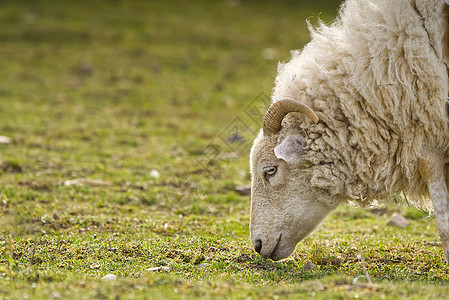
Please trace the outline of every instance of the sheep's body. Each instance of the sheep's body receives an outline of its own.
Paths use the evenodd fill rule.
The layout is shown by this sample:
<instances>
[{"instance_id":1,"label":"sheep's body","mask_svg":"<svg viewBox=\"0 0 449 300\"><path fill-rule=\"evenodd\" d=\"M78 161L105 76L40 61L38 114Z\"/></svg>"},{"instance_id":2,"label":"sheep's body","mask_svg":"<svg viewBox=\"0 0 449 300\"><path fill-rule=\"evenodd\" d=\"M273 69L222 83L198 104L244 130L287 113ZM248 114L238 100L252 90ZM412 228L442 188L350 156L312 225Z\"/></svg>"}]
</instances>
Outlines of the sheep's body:
<instances>
[{"instance_id":1,"label":"sheep's body","mask_svg":"<svg viewBox=\"0 0 449 300\"><path fill-rule=\"evenodd\" d=\"M280 64L272 101L288 97L300 99L314 109L321 121L320 125L309 128L308 141L317 158L321 158L325 161L315 161L312 184L317 187L324 188L336 194L345 194L351 198L364 200L379 199L404 191L415 204L427 204L417 200L424 199L427 191L417 169L417 163L424 143L438 149L449 149L449 135L447 115L448 79L447 66L449 62L448 17L444 1L430 0L353 0L347 2L341 11L341 19L329 27L323 25L312 33L312 40L302 52L294 52L292 60L285 64ZM327 164L329 160L335 163Z\"/></svg>"},{"instance_id":2,"label":"sheep's body","mask_svg":"<svg viewBox=\"0 0 449 300\"><path fill-rule=\"evenodd\" d=\"M366 204L404 192L413 204L434 209L438 228L447 260L449 261L449 196L447 185L449 170L448 86L449 46L449 2L440 0L349 0L342 6L339 19L329 27L324 25L312 30L312 41L301 51L294 52L291 61L279 65L271 106L264 121L264 128L256 139L251 154L252 190L251 215L251 238L257 253L275 260L286 257L292 253L297 243L311 232L325 216L346 199L351 198ZM292 97L298 101L285 100Z\"/></svg>"}]
</instances>

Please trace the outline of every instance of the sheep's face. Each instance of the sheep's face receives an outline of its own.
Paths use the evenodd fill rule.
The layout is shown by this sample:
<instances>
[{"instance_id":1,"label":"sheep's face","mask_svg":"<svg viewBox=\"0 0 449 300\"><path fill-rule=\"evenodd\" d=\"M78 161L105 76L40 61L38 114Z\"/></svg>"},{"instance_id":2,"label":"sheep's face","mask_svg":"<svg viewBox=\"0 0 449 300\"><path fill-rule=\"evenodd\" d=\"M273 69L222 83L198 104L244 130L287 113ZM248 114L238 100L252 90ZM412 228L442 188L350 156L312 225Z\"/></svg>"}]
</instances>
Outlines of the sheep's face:
<instances>
[{"instance_id":1,"label":"sheep's face","mask_svg":"<svg viewBox=\"0 0 449 300\"><path fill-rule=\"evenodd\" d=\"M312 171L310 164L304 160L307 151L303 135L297 134L284 135L281 140L278 135L272 136L264 136L260 134L256 139L253 146L250 159L252 176L251 199L251 219L250 224L251 240L256 250L261 256L275 260L279 260L287 257L294 251L296 244L304 238L335 208L335 201L325 201L330 195L325 191L311 186L310 181Z\"/></svg>"}]
</instances>

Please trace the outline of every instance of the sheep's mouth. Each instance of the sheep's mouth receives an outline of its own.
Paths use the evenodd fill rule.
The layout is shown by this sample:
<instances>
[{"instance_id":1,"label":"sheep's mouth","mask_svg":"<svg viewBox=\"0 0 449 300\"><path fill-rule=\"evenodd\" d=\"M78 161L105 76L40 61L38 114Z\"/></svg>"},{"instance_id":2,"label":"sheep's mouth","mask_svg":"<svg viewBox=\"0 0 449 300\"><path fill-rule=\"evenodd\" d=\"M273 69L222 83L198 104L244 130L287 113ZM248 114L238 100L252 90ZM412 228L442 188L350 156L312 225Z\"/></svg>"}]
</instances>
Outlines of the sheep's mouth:
<instances>
[{"instance_id":1,"label":"sheep's mouth","mask_svg":"<svg viewBox=\"0 0 449 300\"><path fill-rule=\"evenodd\" d=\"M278 260L279 259L275 259L274 256L281 242L282 234L283 233L280 233L277 243L270 255L268 257L274 260Z\"/></svg>"}]
</instances>

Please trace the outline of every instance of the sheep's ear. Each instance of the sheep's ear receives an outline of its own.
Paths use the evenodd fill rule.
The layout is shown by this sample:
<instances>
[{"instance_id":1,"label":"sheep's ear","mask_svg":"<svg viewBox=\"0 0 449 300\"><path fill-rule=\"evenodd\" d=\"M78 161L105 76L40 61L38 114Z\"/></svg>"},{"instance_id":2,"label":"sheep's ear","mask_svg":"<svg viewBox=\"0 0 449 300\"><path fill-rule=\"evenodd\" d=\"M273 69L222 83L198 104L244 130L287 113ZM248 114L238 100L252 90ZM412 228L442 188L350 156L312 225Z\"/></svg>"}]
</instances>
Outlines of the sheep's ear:
<instances>
[{"instance_id":1,"label":"sheep's ear","mask_svg":"<svg viewBox=\"0 0 449 300\"><path fill-rule=\"evenodd\" d=\"M304 149L306 145L303 136L296 134L298 135L290 135L284 138L282 142L274 148L274 152L276 157L285 161L288 163L294 163L298 161L301 156L304 152Z\"/></svg>"}]
</instances>

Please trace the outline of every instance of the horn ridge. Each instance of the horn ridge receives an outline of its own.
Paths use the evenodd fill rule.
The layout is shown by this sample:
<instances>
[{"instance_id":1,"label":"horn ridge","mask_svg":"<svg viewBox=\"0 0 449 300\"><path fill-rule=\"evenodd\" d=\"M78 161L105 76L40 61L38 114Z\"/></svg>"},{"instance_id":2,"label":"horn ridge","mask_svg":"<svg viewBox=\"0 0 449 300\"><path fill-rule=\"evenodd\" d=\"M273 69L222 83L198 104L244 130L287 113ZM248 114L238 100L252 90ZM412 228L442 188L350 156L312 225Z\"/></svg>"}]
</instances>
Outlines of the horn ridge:
<instances>
[{"instance_id":1,"label":"horn ridge","mask_svg":"<svg viewBox=\"0 0 449 300\"><path fill-rule=\"evenodd\" d=\"M265 136L269 136L275 134L280 130L282 121L287 114L293 112L297 112L302 113L309 118L316 124L319 122L319 118L313 110L306 105L296 100L292 99L282 99L272 104L268 109L263 122L263 131Z\"/></svg>"}]
</instances>

